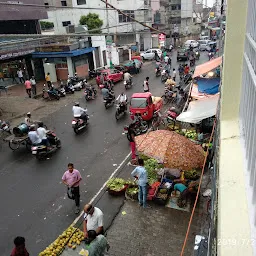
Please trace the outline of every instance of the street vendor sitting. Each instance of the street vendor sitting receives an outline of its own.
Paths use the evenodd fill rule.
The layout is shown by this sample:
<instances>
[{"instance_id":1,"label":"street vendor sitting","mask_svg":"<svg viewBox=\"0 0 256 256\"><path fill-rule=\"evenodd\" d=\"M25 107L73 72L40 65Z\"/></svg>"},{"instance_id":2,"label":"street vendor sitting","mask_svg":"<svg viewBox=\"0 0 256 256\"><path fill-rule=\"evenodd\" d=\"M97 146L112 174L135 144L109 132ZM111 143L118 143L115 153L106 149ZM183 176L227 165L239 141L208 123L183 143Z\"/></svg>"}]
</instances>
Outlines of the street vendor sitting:
<instances>
[{"instance_id":1,"label":"street vendor sitting","mask_svg":"<svg viewBox=\"0 0 256 256\"><path fill-rule=\"evenodd\" d=\"M103 256L108 251L109 247L107 240L104 235L97 235L96 231L94 230L89 230L88 233L88 237L85 241L86 246L86 250L88 251L90 256Z\"/></svg>"}]
</instances>

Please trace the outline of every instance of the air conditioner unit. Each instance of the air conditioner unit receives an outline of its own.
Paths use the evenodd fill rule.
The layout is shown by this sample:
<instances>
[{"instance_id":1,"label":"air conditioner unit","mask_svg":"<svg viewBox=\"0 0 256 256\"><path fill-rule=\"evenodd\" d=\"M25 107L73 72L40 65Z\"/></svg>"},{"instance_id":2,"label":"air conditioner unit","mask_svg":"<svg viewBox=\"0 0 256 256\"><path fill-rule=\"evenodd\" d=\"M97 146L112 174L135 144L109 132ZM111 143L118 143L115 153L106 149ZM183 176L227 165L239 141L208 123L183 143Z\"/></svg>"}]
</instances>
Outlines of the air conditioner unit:
<instances>
[{"instance_id":1,"label":"air conditioner unit","mask_svg":"<svg viewBox=\"0 0 256 256\"><path fill-rule=\"evenodd\" d=\"M82 49L86 47L86 40L82 39L80 40L79 41L79 48Z\"/></svg>"},{"instance_id":2,"label":"air conditioner unit","mask_svg":"<svg viewBox=\"0 0 256 256\"><path fill-rule=\"evenodd\" d=\"M68 34L71 33L75 33L75 26L73 25L68 25L66 28L66 30Z\"/></svg>"}]
</instances>

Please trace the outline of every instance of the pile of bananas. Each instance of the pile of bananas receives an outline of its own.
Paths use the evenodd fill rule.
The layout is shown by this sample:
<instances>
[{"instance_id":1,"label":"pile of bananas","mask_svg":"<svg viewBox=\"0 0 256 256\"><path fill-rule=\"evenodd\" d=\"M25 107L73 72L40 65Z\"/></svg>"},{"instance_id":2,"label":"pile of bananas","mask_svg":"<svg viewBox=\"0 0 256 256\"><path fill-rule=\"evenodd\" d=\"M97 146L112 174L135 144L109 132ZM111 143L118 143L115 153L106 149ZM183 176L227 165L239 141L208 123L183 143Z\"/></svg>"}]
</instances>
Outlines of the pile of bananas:
<instances>
[{"instance_id":1,"label":"pile of bananas","mask_svg":"<svg viewBox=\"0 0 256 256\"><path fill-rule=\"evenodd\" d=\"M51 244L42 252L38 255L41 256L57 256L61 254L64 249L66 245L71 248L74 249L75 249L77 245L80 245L81 241L84 240L84 234L81 230L77 229L72 226L71 226L66 230Z\"/></svg>"},{"instance_id":2,"label":"pile of bananas","mask_svg":"<svg viewBox=\"0 0 256 256\"><path fill-rule=\"evenodd\" d=\"M196 131L194 130L187 130L185 133L185 137L186 137L193 140L197 140L197 136L198 138Z\"/></svg>"}]
</instances>

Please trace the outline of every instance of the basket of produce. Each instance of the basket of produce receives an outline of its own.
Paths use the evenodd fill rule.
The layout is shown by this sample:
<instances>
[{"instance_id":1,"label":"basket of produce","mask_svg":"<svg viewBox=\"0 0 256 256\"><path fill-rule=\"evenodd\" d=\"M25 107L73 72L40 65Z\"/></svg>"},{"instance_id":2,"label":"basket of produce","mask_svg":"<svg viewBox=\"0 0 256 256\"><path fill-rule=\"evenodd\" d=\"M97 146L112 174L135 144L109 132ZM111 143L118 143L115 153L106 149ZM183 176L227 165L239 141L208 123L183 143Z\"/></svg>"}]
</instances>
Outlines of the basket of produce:
<instances>
[{"instance_id":1,"label":"basket of produce","mask_svg":"<svg viewBox=\"0 0 256 256\"><path fill-rule=\"evenodd\" d=\"M119 178L113 178L108 181L107 186L108 193L115 196L124 195L126 188L127 190L128 185L126 180Z\"/></svg>"},{"instance_id":2,"label":"basket of produce","mask_svg":"<svg viewBox=\"0 0 256 256\"><path fill-rule=\"evenodd\" d=\"M163 205L165 205L168 199L169 194L169 190L168 189L159 187L159 188L153 200L155 202L158 204Z\"/></svg>"},{"instance_id":3,"label":"basket of produce","mask_svg":"<svg viewBox=\"0 0 256 256\"><path fill-rule=\"evenodd\" d=\"M133 201L138 200L138 194L139 190L138 185L129 185L126 190L125 193L126 200L127 199L131 200Z\"/></svg>"},{"instance_id":4,"label":"basket of produce","mask_svg":"<svg viewBox=\"0 0 256 256\"><path fill-rule=\"evenodd\" d=\"M199 171L195 170L191 170L189 171L185 171L184 173L185 179L192 180L197 180L200 176L200 175Z\"/></svg>"},{"instance_id":5,"label":"basket of produce","mask_svg":"<svg viewBox=\"0 0 256 256\"><path fill-rule=\"evenodd\" d=\"M185 137L195 142L197 140L198 136L195 130L186 130L185 135Z\"/></svg>"},{"instance_id":6,"label":"basket of produce","mask_svg":"<svg viewBox=\"0 0 256 256\"><path fill-rule=\"evenodd\" d=\"M151 185L150 186L148 190L147 199L147 200L151 201L155 197L159 187L161 184L160 182L155 182Z\"/></svg>"}]
</instances>

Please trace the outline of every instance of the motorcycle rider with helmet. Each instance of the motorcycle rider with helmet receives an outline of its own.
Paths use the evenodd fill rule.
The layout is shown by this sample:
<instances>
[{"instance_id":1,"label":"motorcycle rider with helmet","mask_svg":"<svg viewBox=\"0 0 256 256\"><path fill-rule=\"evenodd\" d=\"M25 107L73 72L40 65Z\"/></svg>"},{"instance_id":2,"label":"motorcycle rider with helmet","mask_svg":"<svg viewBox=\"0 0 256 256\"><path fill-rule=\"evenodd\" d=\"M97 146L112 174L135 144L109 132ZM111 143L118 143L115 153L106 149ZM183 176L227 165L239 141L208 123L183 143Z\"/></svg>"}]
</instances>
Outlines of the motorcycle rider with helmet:
<instances>
[{"instance_id":1,"label":"motorcycle rider with helmet","mask_svg":"<svg viewBox=\"0 0 256 256\"><path fill-rule=\"evenodd\" d=\"M103 100L107 99L112 100L114 96L113 95L110 91L108 87L109 87L106 83L103 89L102 87L102 90Z\"/></svg>"},{"instance_id":2,"label":"motorcycle rider with helmet","mask_svg":"<svg viewBox=\"0 0 256 256\"><path fill-rule=\"evenodd\" d=\"M126 82L131 84L132 82L132 77L128 71L127 70L124 74L124 81L126 81Z\"/></svg>"},{"instance_id":3,"label":"motorcycle rider with helmet","mask_svg":"<svg viewBox=\"0 0 256 256\"><path fill-rule=\"evenodd\" d=\"M75 104L72 109L74 118L79 118L86 122L88 121L89 117L87 114L87 109L85 109L81 107L80 106L79 102L75 102Z\"/></svg>"},{"instance_id":4,"label":"motorcycle rider with helmet","mask_svg":"<svg viewBox=\"0 0 256 256\"><path fill-rule=\"evenodd\" d=\"M126 93L125 95L123 91L117 98L116 101L119 102L120 106L120 108L121 112L122 112L126 111L127 107L127 98Z\"/></svg>"}]
</instances>

